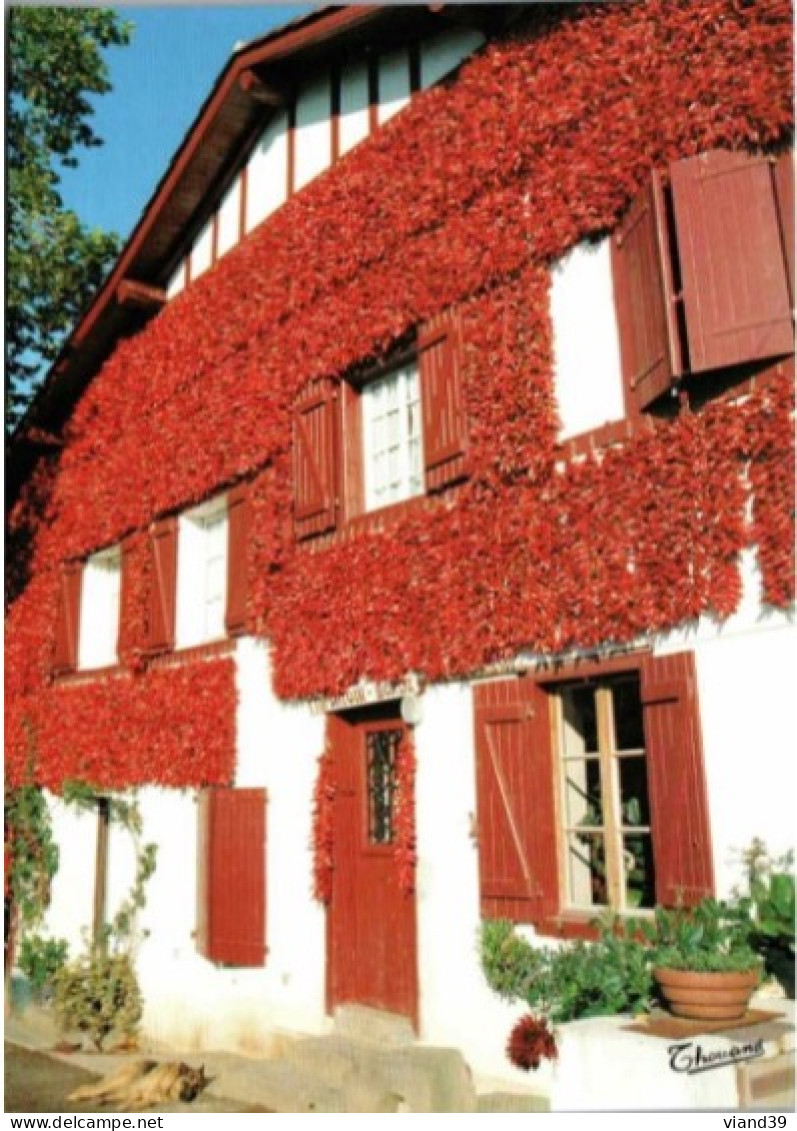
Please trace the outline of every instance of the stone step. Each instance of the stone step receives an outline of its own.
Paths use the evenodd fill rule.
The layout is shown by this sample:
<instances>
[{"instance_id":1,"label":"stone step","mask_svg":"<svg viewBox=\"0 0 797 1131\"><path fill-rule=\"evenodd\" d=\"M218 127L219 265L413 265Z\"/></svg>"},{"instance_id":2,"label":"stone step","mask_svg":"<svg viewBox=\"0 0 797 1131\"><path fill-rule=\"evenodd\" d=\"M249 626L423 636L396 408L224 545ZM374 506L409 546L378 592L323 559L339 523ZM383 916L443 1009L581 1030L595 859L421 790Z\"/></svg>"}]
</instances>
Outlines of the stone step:
<instances>
[{"instance_id":1,"label":"stone step","mask_svg":"<svg viewBox=\"0 0 797 1131\"><path fill-rule=\"evenodd\" d=\"M360 1041L392 1047L414 1045L416 1038L410 1020L404 1016L357 1004L347 1004L336 1007L334 1014L334 1033Z\"/></svg>"},{"instance_id":2,"label":"stone step","mask_svg":"<svg viewBox=\"0 0 797 1131\"><path fill-rule=\"evenodd\" d=\"M286 1060L262 1061L254 1075L250 1065L232 1065L225 1071L223 1079L218 1081L218 1089L242 1102L264 1106L277 1113L344 1112L348 1110L343 1092L325 1083Z\"/></svg>"},{"instance_id":3,"label":"stone step","mask_svg":"<svg viewBox=\"0 0 797 1131\"><path fill-rule=\"evenodd\" d=\"M484 1113L491 1112L504 1113L550 1112L550 1101L547 1097L539 1095L504 1092L493 1092L477 1096L477 1113Z\"/></svg>"}]
</instances>

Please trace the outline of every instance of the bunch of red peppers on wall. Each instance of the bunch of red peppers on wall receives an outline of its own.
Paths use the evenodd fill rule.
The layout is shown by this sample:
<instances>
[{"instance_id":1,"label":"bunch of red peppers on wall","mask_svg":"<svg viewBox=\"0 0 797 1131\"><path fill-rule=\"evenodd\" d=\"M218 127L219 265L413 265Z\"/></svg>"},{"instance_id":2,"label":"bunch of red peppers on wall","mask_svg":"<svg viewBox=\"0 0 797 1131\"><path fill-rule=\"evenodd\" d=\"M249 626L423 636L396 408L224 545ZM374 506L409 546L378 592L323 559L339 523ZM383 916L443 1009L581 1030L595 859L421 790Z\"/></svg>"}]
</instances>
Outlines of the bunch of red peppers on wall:
<instances>
[{"instance_id":1,"label":"bunch of red peppers on wall","mask_svg":"<svg viewBox=\"0 0 797 1131\"><path fill-rule=\"evenodd\" d=\"M549 297L549 264L581 241L609 233L653 166L711 148L778 148L792 130L792 16L784 0L649 0L645 3L546 7L464 64L454 81L418 95L407 109L297 196L171 303L138 336L121 342L74 409L62 452L42 459L10 519L10 549L24 555L25 582L7 613L7 767L12 780L22 777L30 755L27 718L38 736L37 777L52 789L71 776L118 788L148 781L174 786L228 782L234 769L234 664L225 658L155 671L140 659L147 585L144 537L151 518L190 506L244 478L253 480L248 628L271 642L277 693L290 698L339 693L361 678L398 679L411 670L432 679L457 677L526 649L547 652L633 638L710 612L726 618L739 603L739 551L757 546L766 602L782 607L793 598L791 382L775 375L737 403L723 397L587 460L567 462L558 446ZM405 512L383 530L308 551L293 538L291 471L292 407L298 392L315 376L342 377L356 363L381 358L415 326L456 303L462 312L463 386L470 428L467 479L452 498ZM129 538L120 671L112 678L54 685L50 676L59 566Z\"/></svg>"}]
</instances>

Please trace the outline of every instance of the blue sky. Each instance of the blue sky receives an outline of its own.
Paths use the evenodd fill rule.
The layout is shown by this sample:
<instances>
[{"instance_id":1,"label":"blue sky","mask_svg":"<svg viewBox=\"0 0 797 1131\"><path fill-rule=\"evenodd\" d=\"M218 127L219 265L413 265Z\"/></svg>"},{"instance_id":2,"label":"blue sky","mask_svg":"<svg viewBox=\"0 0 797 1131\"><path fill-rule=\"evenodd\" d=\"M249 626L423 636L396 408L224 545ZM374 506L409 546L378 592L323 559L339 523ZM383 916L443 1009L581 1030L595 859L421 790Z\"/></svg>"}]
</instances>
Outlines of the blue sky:
<instances>
[{"instance_id":1,"label":"blue sky","mask_svg":"<svg viewBox=\"0 0 797 1131\"><path fill-rule=\"evenodd\" d=\"M135 26L130 46L110 49L103 54L109 66L112 91L95 99L94 131L105 141L102 148L78 151L78 169L62 171L61 190L65 205L75 210L86 224L115 231L128 236L236 43L258 37L310 10L312 5L272 5L248 6L119 7L121 17Z\"/></svg>"}]
</instances>

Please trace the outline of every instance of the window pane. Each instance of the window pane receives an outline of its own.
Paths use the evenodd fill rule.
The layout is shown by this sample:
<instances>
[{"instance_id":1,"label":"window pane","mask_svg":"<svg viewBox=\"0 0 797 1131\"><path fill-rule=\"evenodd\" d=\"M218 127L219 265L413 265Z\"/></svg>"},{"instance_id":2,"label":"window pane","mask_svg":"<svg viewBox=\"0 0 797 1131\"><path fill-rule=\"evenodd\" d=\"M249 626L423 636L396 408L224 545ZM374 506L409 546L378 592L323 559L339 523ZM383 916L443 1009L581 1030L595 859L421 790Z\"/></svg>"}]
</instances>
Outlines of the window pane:
<instances>
[{"instance_id":1,"label":"window pane","mask_svg":"<svg viewBox=\"0 0 797 1131\"><path fill-rule=\"evenodd\" d=\"M563 708L563 724L564 752L565 756L598 752L598 736L595 697L595 690L590 687L572 687L566 689L562 694Z\"/></svg>"},{"instance_id":2,"label":"window pane","mask_svg":"<svg viewBox=\"0 0 797 1131\"><path fill-rule=\"evenodd\" d=\"M578 759L567 761L565 765L566 822L568 826L603 826L603 804L601 782L600 765L597 759Z\"/></svg>"},{"instance_id":3,"label":"window pane","mask_svg":"<svg viewBox=\"0 0 797 1131\"><path fill-rule=\"evenodd\" d=\"M625 879L625 899L627 908L649 908L655 906L655 876L650 833L644 832L625 835L623 839L623 867Z\"/></svg>"},{"instance_id":4,"label":"window pane","mask_svg":"<svg viewBox=\"0 0 797 1131\"><path fill-rule=\"evenodd\" d=\"M413 363L392 372L368 384L361 393L365 476L365 505L367 510L423 493L421 419L419 382L417 365Z\"/></svg>"},{"instance_id":5,"label":"window pane","mask_svg":"<svg viewBox=\"0 0 797 1131\"><path fill-rule=\"evenodd\" d=\"M644 736L641 703L638 678L617 681L611 688L614 725L614 750L639 750L644 748Z\"/></svg>"},{"instance_id":6,"label":"window pane","mask_svg":"<svg viewBox=\"0 0 797 1131\"><path fill-rule=\"evenodd\" d=\"M581 907L604 906L608 904L608 888L606 876L606 858L603 834L587 833L570 833L567 842L567 865L570 905Z\"/></svg>"},{"instance_id":7,"label":"window pane","mask_svg":"<svg viewBox=\"0 0 797 1131\"><path fill-rule=\"evenodd\" d=\"M650 815L646 763L644 755L619 758L621 817L623 825L648 827L650 823Z\"/></svg>"},{"instance_id":8,"label":"window pane","mask_svg":"<svg viewBox=\"0 0 797 1131\"><path fill-rule=\"evenodd\" d=\"M399 729L368 732L366 736L368 819L368 841L373 844L390 844L394 838L396 779L396 760L402 733Z\"/></svg>"}]
</instances>

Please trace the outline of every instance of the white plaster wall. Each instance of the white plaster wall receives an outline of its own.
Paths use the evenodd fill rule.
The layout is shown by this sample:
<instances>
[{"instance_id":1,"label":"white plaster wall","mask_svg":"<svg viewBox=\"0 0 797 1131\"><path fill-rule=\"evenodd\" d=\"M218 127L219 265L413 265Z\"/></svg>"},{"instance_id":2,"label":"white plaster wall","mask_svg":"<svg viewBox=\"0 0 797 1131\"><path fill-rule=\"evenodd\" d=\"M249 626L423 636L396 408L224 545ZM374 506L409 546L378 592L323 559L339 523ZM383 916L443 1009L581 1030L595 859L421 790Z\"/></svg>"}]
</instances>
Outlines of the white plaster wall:
<instances>
[{"instance_id":1,"label":"white plaster wall","mask_svg":"<svg viewBox=\"0 0 797 1131\"><path fill-rule=\"evenodd\" d=\"M654 645L657 655L689 649L695 652L702 731L702 737L716 882L719 894L727 896L742 877L738 855L756 837L763 839L772 853L778 855L795 845L793 803L797 781L794 752L797 747L797 624L795 614L769 608L761 601L761 581L756 552L744 551L741 561L743 595L738 611L724 623L708 616L657 638Z\"/></svg>"},{"instance_id":2,"label":"white plaster wall","mask_svg":"<svg viewBox=\"0 0 797 1131\"><path fill-rule=\"evenodd\" d=\"M219 207L217 221L217 255L221 256L237 243L239 238L241 197L241 174L237 174L223 197Z\"/></svg>"},{"instance_id":3,"label":"white plaster wall","mask_svg":"<svg viewBox=\"0 0 797 1131\"><path fill-rule=\"evenodd\" d=\"M341 75L339 123L339 149L341 154L345 153L369 135L369 101L368 70L366 62L360 62L346 67Z\"/></svg>"},{"instance_id":4,"label":"white plaster wall","mask_svg":"<svg viewBox=\"0 0 797 1131\"><path fill-rule=\"evenodd\" d=\"M281 112L271 119L262 136L253 149L247 168L246 231L248 232L283 204L287 197L287 113Z\"/></svg>"},{"instance_id":5,"label":"white plaster wall","mask_svg":"<svg viewBox=\"0 0 797 1131\"><path fill-rule=\"evenodd\" d=\"M614 300L610 256L610 242L608 238L597 244L581 243L554 265L551 274L551 310L553 326L555 385L561 427L559 436L561 440L614 420L622 419L625 415L617 322Z\"/></svg>"},{"instance_id":6,"label":"white plaster wall","mask_svg":"<svg viewBox=\"0 0 797 1131\"><path fill-rule=\"evenodd\" d=\"M92 926L97 832L97 814L66 805L58 798L50 796L49 801L53 833L59 848L59 867L52 883L50 904L46 918L45 933L68 941L70 958L84 950Z\"/></svg>"},{"instance_id":7,"label":"white plaster wall","mask_svg":"<svg viewBox=\"0 0 797 1131\"><path fill-rule=\"evenodd\" d=\"M432 85L449 73L474 51L484 44L485 39L477 30L466 28L451 29L421 43L420 73L421 85L424 89Z\"/></svg>"},{"instance_id":8,"label":"white plaster wall","mask_svg":"<svg viewBox=\"0 0 797 1131\"><path fill-rule=\"evenodd\" d=\"M379 100L377 115L379 124L385 123L409 103L411 95L409 52L405 49L382 57L379 61L379 76L378 80Z\"/></svg>"},{"instance_id":9,"label":"white plaster wall","mask_svg":"<svg viewBox=\"0 0 797 1131\"><path fill-rule=\"evenodd\" d=\"M212 250L213 226L211 218L204 224L192 246L190 262L192 279L196 279L212 265Z\"/></svg>"},{"instance_id":10,"label":"white plaster wall","mask_svg":"<svg viewBox=\"0 0 797 1131\"><path fill-rule=\"evenodd\" d=\"M324 75L304 88L298 96L296 107L294 181L293 189L297 191L330 166L332 157L331 116L331 87L328 75Z\"/></svg>"},{"instance_id":11,"label":"white plaster wall","mask_svg":"<svg viewBox=\"0 0 797 1131\"><path fill-rule=\"evenodd\" d=\"M184 289L186 281L186 263L184 259L179 264L167 285L167 294L169 298L173 298Z\"/></svg>"}]
</instances>

